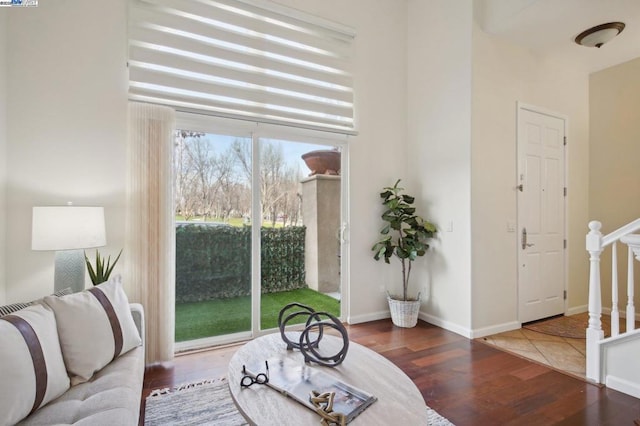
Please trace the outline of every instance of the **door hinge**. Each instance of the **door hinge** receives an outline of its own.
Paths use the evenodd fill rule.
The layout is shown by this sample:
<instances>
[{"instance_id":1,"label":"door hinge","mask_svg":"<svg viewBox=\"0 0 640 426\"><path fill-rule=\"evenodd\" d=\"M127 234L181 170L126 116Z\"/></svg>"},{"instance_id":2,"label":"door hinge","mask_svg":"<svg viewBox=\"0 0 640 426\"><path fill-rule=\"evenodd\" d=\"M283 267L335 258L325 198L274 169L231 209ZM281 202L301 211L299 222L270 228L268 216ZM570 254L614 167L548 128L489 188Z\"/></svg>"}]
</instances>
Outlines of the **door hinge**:
<instances>
[{"instance_id":1,"label":"door hinge","mask_svg":"<svg viewBox=\"0 0 640 426\"><path fill-rule=\"evenodd\" d=\"M563 145L566 146L567 144L567 138L565 135L563 138Z\"/></svg>"},{"instance_id":2,"label":"door hinge","mask_svg":"<svg viewBox=\"0 0 640 426\"><path fill-rule=\"evenodd\" d=\"M567 292L565 289L563 292L563 297L565 301L567 298Z\"/></svg>"},{"instance_id":3,"label":"door hinge","mask_svg":"<svg viewBox=\"0 0 640 426\"><path fill-rule=\"evenodd\" d=\"M563 241L563 248L566 249L567 247L567 241L565 238Z\"/></svg>"},{"instance_id":4,"label":"door hinge","mask_svg":"<svg viewBox=\"0 0 640 426\"><path fill-rule=\"evenodd\" d=\"M567 187L564 187L563 190L564 197L568 196L567 195Z\"/></svg>"}]
</instances>

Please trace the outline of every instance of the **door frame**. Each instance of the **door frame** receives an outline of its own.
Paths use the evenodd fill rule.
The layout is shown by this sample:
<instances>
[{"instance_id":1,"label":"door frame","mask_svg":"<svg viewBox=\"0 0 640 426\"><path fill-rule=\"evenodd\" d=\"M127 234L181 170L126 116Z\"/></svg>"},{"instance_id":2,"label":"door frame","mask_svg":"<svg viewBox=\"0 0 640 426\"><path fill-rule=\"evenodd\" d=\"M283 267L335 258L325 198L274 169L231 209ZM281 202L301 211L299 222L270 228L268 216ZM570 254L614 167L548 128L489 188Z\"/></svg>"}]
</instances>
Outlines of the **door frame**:
<instances>
[{"instance_id":1,"label":"door frame","mask_svg":"<svg viewBox=\"0 0 640 426\"><path fill-rule=\"evenodd\" d=\"M565 139L564 152L564 186L567 191L563 201L564 216L563 227L563 232L565 244L562 257L564 265L563 288L564 293L563 308L563 312L566 316L567 310L569 293L568 284L568 255L570 243L568 237L569 222L568 219L568 203L570 192L568 189L568 175L569 167L568 163L569 151L569 117L565 115L552 110L518 101L517 100L516 105L516 174L515 178L516 204L516 274L517 278L516 289L516 307L518 318L518 322L522 324L520 308L520 293L521 289L520 272L520 258L521 230L523 225L520 221L520 197L518 197L518 185L520 185L520 179L519 175L521 160L520 156L519 129L522 111L526 110L532 112L545 115L559 119L564 122L564 135Z\"/></svg>"}]
</instances>

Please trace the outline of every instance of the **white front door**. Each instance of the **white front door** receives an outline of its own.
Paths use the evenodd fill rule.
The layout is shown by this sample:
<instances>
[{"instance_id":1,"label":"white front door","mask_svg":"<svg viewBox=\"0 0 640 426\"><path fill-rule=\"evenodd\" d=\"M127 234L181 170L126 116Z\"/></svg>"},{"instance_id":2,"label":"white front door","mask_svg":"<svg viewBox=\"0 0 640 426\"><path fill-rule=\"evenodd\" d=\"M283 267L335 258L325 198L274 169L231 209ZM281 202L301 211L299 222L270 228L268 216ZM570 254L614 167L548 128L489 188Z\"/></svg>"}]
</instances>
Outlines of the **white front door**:
<instances>
[{"instance_id":1,"label":"white front door","mask_svg":"<svg viewBox=\"0 0 640 426\"><path fill-rule=\"evenodd\" d=\"M548 114L539 112L532 108L518 106L518 133L517 138L518 160L518 252L519 320L523 323L564 313L565 277L565 159L565 119Z\"/></svg>"}]
</instances>

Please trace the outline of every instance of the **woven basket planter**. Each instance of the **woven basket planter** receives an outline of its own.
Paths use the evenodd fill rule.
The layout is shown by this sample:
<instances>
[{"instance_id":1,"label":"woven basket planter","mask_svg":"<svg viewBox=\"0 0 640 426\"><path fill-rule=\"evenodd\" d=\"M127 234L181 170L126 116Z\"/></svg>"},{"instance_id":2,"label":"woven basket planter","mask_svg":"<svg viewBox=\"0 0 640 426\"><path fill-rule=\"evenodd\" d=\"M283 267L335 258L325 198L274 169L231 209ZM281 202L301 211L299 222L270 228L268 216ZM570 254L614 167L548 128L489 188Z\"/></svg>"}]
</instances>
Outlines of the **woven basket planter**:
<instances>
[{"instance_id":1,"label":"woven basket planter","mask_svg":"<svg viewBox=\"0 0 640 426\"><path fill-rule=\"evenodd\" d=\"M420 295L419 293L416 301L406 301L393 299L388 293L387 296L393 324L399 327L410 328L416 326L420 307Z\"/></svg>"}]
</instances>

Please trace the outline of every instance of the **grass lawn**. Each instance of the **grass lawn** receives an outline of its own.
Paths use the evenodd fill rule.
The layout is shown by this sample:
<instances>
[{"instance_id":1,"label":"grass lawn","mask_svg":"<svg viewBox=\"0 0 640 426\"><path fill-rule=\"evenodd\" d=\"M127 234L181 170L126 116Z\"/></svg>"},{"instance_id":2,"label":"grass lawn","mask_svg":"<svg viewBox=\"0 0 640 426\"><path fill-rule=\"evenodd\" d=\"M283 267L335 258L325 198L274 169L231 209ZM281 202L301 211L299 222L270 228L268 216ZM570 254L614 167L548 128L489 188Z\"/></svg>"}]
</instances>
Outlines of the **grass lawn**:
<instances>
[{"instance_id":1,"label":"grass lawn","mask_svg":"<svg viewBox=\"0 0 640 426\"><path fill-rule=\"evenodd\" d=\"M175 335L175 341L178 342L251 330L250 314L251 310L251 303L250 296L227 299L222 299L202 302L184 303L176 304ZM288 303L297 302L311 307L317 311L327 312L337 317L340 315L340 302L328 296L310 289L299 289L295 290L268 294L263 294L261 298L261 329L277 328L278 313ZM305 317L299 317L290 322L304 322Z\"/></svg>"}]
</instances>

